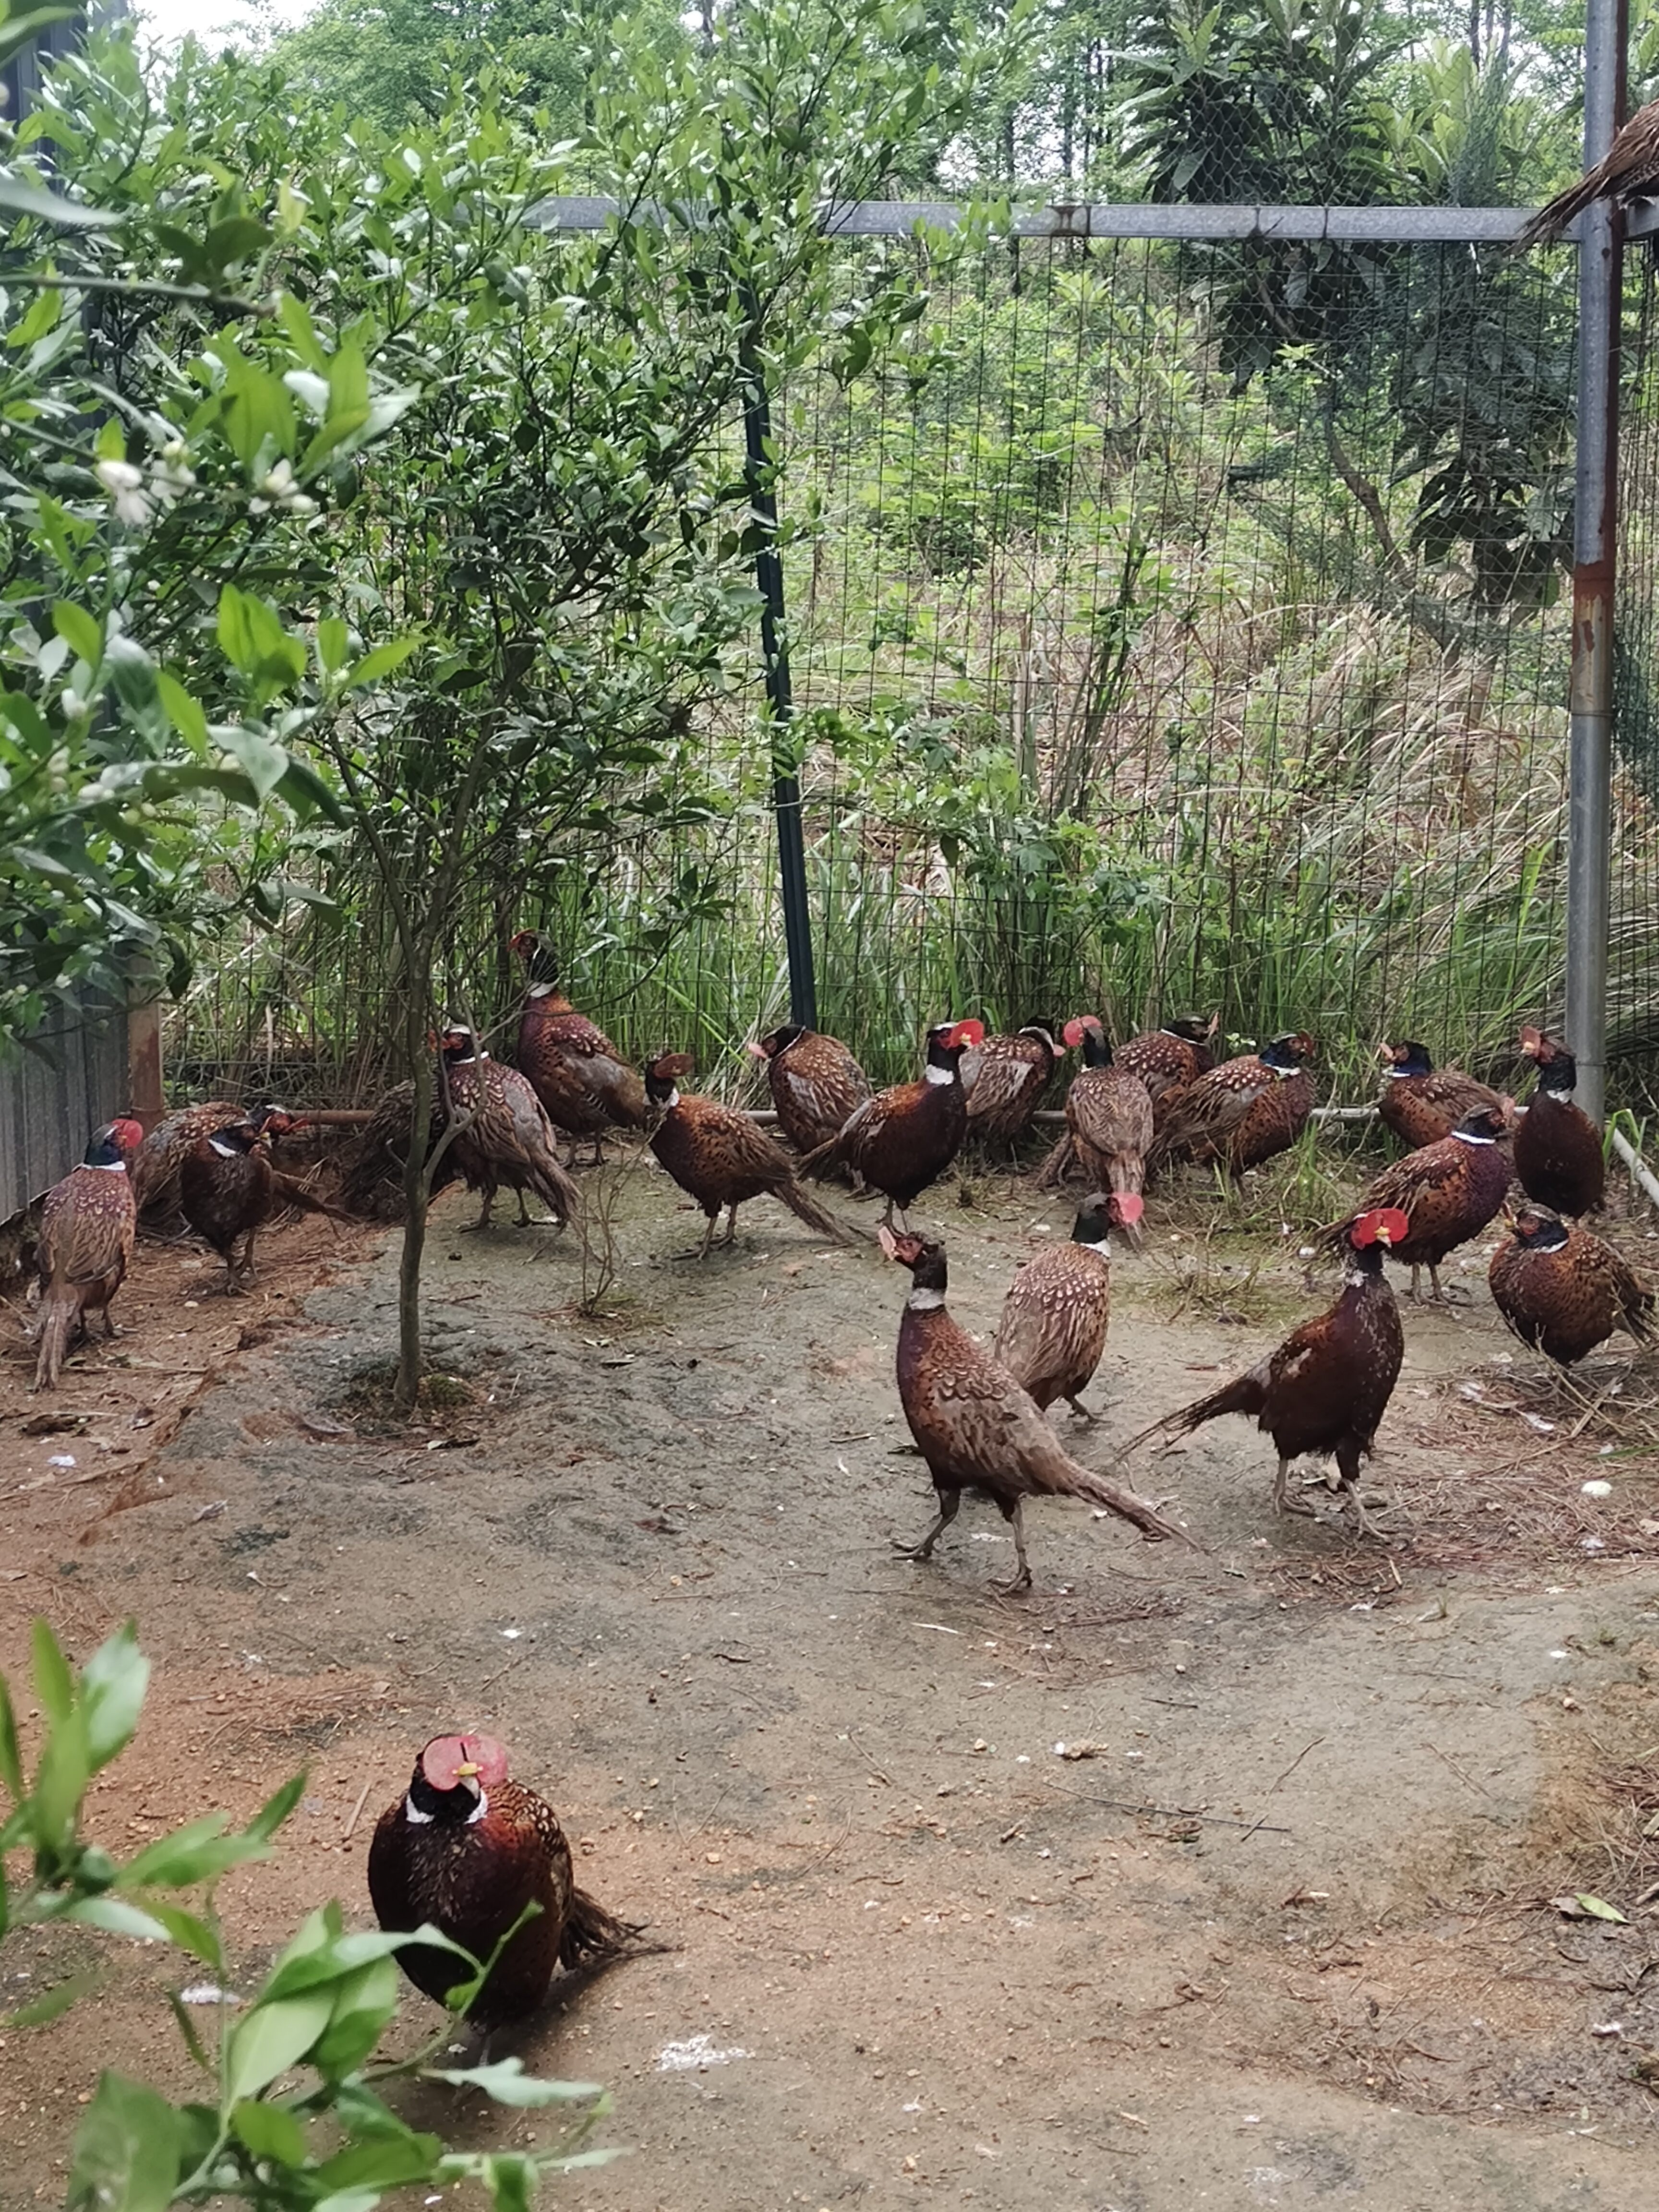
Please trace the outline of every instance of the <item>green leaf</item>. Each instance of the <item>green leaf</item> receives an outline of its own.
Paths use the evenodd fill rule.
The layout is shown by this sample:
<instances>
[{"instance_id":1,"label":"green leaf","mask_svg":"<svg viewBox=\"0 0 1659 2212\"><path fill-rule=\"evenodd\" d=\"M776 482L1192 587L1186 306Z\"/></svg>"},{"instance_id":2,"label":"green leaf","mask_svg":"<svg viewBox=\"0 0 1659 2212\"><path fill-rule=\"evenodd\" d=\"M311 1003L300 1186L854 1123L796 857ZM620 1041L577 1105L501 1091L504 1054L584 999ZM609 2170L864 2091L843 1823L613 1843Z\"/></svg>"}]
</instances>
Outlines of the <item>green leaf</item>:
<instances>
[{"instance_id":1,"label":"green leaf","mask_svg":"<svg viewBox=\"0 0 1659 2212\"><path fill-rule=\"evenodd\" d=\"M311 763L296 754L289 753L287 768L277 787L279 795L291 806L302 822L319 813L336 827L348 828L351 818L336 790Z\"/></svg>"},{"instance_id":2,"label":"green leaf","mask_svg":"<svg viewBox=\"0 0 1659 2212\"><path fill-rule=\"evenodd\" d=\"M82 1899L67 1909L60 1917L138 1940L167 1942L169 1932L155 1917L113 1896L103 1895Z\"/></svg>"},{"instance_id":3,"label":"green leaf","mask_svg":"<svg viewBox=\"0 0 1659 2212\"><path fill-rule=\"evenodd\" d=\"M63 1719L53 1723L36 1769L33 1795L34 1828L39 1844L56 1853L68 1850L73 1835L81 1803L91 1776L84 1715L78 1707Z\"/></svg>"},{"instance_id":4,"label":"green leaf","mask_svg":"<svg viewBox=\"0 0 1659 2212\"><path fill-rule=\"evenodd\" d=\"M20 1802L25 1795L22 1767L15 1715L8 1684L3 1674L0 1674L0 1779L14 1802Z\"/></svg>"},{"instance_id":5,"label":"green leaf","mask_svg":"<svg viewBox=\"0 0 1659 2212\"><path fill-rule=\"evenodd\" d=\"M222 1975L226 1964L220 1940L213 1928L197 1915L169 1902L150 1899L144 1908L162 1924L173 1945L197 1958Z\"/></svg>"},{"instance_id":6,"label":"green leaf","mask_svg":"<svg viewBox=\"0 0 1659 2212\"><path fill-rule=\"evenodd\" d=\"M458 2087L480 2088L499 2105L532 2109L556 2104L592 2100L604 2094L602 2085L541 2079L526 2074L522 2060L514 2056L489 2064L466 2069L422 2069L424 2078L441 2081Z\"/></svg>"},{"instance_id":7,"label":"green leaf","mask_svg":"<svg viewBox=\"0 0 1659 2212\"><path fill-rule=\"evenodd\" d=\"M210 743L206 716L199 703L179 679L165 670L157 671L156 685L161 702L174 730L193 750L204 754Z\"/></svg>"},{"instance_id":8,"label":"green leaf","mask_svg":"<svg viewBox=\"0 0 1659 2212\"><path fill-rule=\"evenodd\" d=\"M67 2203L68 2212L167 2212L178 2179L184 2124L181 2115L153 2089L106 2070L76 2133Z\"/></svg>"},{"instance_id":9,"label":"green leaf","mask_svg":"<svg viewBox=\"0 0 1659 2212\"><path fill-rule=\"evenodd\" d=\"M160 753L167 745L171 725L160 700L157 670L149 654L134 640L122 632L110 637L106 655L117 696L131 726L137 729L153 751Z\"/></svg>"},{"instance_id":10,"label":"green leaf","mask_svg":"<svg viewBox=\"0 0 1659 2212\"><path fill-rule=\"evenodd\" d=\"M1627 1917L1616 1908L1596 1896L1586 1893L1576 1893L1576 1901L1587 1914L1603 1921L1627 1925Z\"/></svg>"},{"instance_id":11,"label":"green leaf","mask_svg":"<svg viewBox=\"0 0 1659 2212\"><path fill-rule=\"evenodd\" d=\"M405 635L377 646L351 666L345 679L348 689L362 689L376 683L402 665L416 651L420 641L416 635Z\"/></svg>"},{"instance_id":12,"label":"green leaf","mask_svg":"<svg viewBox=\"0 0 1659 2212\"><path fill-rule=\"evenodd\" d=\"M280 1787L266 1802L242 1832L250 1838L259 1841L269 1841L292 1814L302 1797L307 1778L307 1771L301 1770Z\"/></svg>"},{"instance_id":13,"label":"green leaf","mask_svg":"<svg viewBox=\"0 0 1659 2212\"><path fill-rule=\"evenodd\" d=\"M67 201L0 169L0 213L45 221L64 229L114 228L123 220L121 215Z\"/></svg>"},{"instance_id":14,"label":"green leaf","mask_svg":"<svg viewBox=\"0 0 1659 2212\"><path fill-rule=\"evenodd\" d=\"M0 18L0 63L6 62L51 24L70 20L76 11L68 6L49 6L19 15L9 14Z\"/></svg>"},{"instance_id":15,"label":"green leaf","mask_svg":"<svg viewBox=\"0 0 1659 2212\"><path fill-rule=\"evenodd\" d=\"M70 602L58 601L52 608L53 624L57 632L90 668L98 668L104 653L104 637L102 628L88 612Z\"/></svg>"},{"instance_id":16,"label":"green leaf","mask_svg":"<svg viewBox=\"0 0 1659 2212\"><path fill-rule=\"evenodd\" d=\"M213 225L204 243L204 257L220 273L235 263L246 260L263 252L272 241L270 234L264 226L249 216L233 216Z\"/></svg>"},{"instance_id":17,"label":"green leaf","mask_svg":"<svg viewBox=\"0 0 1659 2212\"><path fill-rule=\"evenodd\" d=\"M264 1997L239 2024L229 2040L227 2093L233 2100L253 2095L306 2056L327 2023L331 2008L331 1995L327 1990L316 1990L273 2001Z\"/></svg>"},{"instance_id":18,"label":"green leaf","mask_svg":"<svg viewBox=\"0 0 1659 2212\"><path fill-rule=\"evenodd\" d=\"M305 305L292 292L283 291L279 297L277 315L294 348L310 371L325 378L329 362L319 340L311 317Z\"/></svg>"},{"instance_id":19,"label":"green leaf","mask_svg":"<svg viewBox=\"0 0 1659 2212\"><path fill-rule=\"evenodd\" d=\"M233 726L220 732L222 744L246 773L252 787L257 802L262 804L282 780L290 764L287 752L253 729Z\"/></svg>"},{"instance_id":20,"label":"green leaf","mask_svg":"<svg viewBox=\"0 0 1659 2212\"><path fill-rule=\"evenodd\" d=\"M152 1882L160 1886L181 1887L204 1877L199 1867L203 1846L222 1836L229 1817L221 1811L202 1816L145 1846L122 1869L121 1885L131 1888Z\"/></svg>"},{"instance_id":21,"label":"green leaf","mask_svg":"<svg viewBox=\"0 0 1659 2212\"><path fill-rule=\"evenodd\" d=\"M9 2028L43 2026L62 2015L83 1996L97 1988L100 1978L97 1972L88 1970L70 1976L40 1997L9 2014L0 2014L0 2027Z\"/></svg>"},{"instance_id":22,"label":"green leaf","mask_svg":"<svg viewBox=\"0 0 1659 2212\"><path fill-rule=\"evenodd\" d=\"M50 1725L60 1725L70 1715L76 1701L70 1671L51 1627L44 1619L38 1617L33 1624L32 1644L34 1680L40 1701Z\"/></svg>"},{"instance_id":23,"label":"green leaf","mask_svg":"<svg viewBox=\"0 0 1659 2212\"><path fill-rule=\"evenodd\" d=\"M276 1966L263 1994L264 1997L284 1996L328 1984L337 1984L374 1961L393 1957L398 1951L418 1942L453 1952L470 1966L469 1955L428 1925L414 1934L368 1930L344 1933L339 1923L338 1904L325 1908L322 1915L312 1915Z\"/></svg>"},{"instance_id":24,"label":"green leaf","mask_svg":"<svg viewBox=\"0 0 1659 2212\"><path fill-rule=\"evenodd\" d=\"M317 623L316 633L319 663L325 672L331 673L345 665L349 649L349 629L345 621L337 616L321 618Z\"/></svg>"},{"instance_id":25,"label":"green leaf","mask_svg":"<svg viewBox=\"0 0 1659 2212\"><path fill-rule=\"evenodd\" d=\"M444 2148L438 2137L406 2132L399 2136L379 2136L368 2141L352 2144L321 2165L316 2179L334 2191L362 2187L383 2188L428 2179Z\"/></svg>"},{"instance_id":26,"label":"green leaf","mask_svg":"<svg viewBox=\"0 0 1659 2212\"><path fill-rule=\"evenodd\" d=\"M169 1990L167 1996L170 2007L191 2057L204 2072L216 2073L216 2067L210 2058L195 2023L178 1991Z\"/></svg>"},{"instance_id":27,"label":"green leaf","mask_svg":"<svg viewBox=\"0 0 1659 2212\"><path fill-rule=\"evenodd\" d=\"M291 2112L260 2100L244 2099L234 2106L229 2120L233 2132L256 2159L269 2160L293 2169L304 2166L309 2152L304 2130Z\"/></svg>"},{"instance_id":28,"label":"green leaf","mask_svg":"<svg viewBox=\"0 0 1659 2212\"><path fill-rule=\"evenodd\" d=\"M327 2028L313 2051L311 2063L325 2075L337 2076L354 2072L370 2055L397 2009L398 1978L395 1960L389 1954L365 1965L336 1985L332 2014Z\"/></svg>"},{"instance_id":29,"label":"green leaf","mask_svg":"<svg viewBox=\"0 0 1659 2212\"><path fill-rule=\"evenodd\" d=\"M86 1713L88 1757L94 1771L99 1771L125 1748L134 1735L147 1689L151 1668L138 1647L135 1625L128 1620L100 1645L82 1670L81 1693Z\"/></svg>"}]
</instances>

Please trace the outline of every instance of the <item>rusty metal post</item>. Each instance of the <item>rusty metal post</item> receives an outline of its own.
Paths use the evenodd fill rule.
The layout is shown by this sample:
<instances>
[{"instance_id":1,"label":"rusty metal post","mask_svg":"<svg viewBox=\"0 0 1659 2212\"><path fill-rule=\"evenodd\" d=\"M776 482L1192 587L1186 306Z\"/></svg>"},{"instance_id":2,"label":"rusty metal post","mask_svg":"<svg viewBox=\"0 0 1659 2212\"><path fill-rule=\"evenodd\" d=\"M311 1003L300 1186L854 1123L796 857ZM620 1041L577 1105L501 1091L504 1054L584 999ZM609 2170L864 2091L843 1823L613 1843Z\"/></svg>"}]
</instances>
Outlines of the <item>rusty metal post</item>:
<instances>
[{"instance_id":1,"label":"rusty metal post","mask_svg":"<svg viewBox=\"0 0 1659 2212\"><path fill-rule=\"evenodd\" d=\"M1613 699L1613 613L1623 216L1612 201L1601 200L1584 212L1579 228L1579 334L1571 665L1571 669L1565 1042L1577 1060L1579 1103L1599 1122L1604 1107L1607 981L1610 906L1611 781ZM1601 160L1623 116L1626 30L1626 0L1589 0L1586 46L1584 149L1587 167Z\"/></svg>"}]
</instances>

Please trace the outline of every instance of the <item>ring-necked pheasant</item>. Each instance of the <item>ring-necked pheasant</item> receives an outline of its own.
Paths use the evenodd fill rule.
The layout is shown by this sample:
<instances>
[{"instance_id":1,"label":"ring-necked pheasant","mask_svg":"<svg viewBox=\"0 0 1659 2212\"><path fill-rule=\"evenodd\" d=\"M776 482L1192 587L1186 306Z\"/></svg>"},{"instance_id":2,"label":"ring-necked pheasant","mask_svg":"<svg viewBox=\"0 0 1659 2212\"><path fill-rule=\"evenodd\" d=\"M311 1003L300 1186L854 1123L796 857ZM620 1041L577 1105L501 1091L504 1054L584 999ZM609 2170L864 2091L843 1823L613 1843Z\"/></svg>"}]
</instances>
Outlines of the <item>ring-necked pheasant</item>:
<instances>
[{"instance_id":1,"label":"ring-necked pheasant","mask_svg":"<svg viewBox=\"0 0 1659 2212\"><path fill-rule=\"evenodd\" d=\"M617 1921L574 1884L570 1849L554 1810L538 1794L509 1778L507 1753L499 1742L480 1734L437 1737L420 1753L406 1794L381 1814L370 1845L367 1873L371 1900L381 1929L398 1934L430 1925L485 1964L510 1936L466 2014L471 2021L486 2032L524 2020L545 2001L557 1965L571 1967L622 1948L639 1929ZM430 1946L405 1946L398 1953L398 1963L415 1986L439 2003L471 1976L462 1960Z\"/></svg>"},{"instance_id":2,"label":"ring-necked pheasant","mask_svg":"<svg viewBox=\"0 0 1659 2212\"><path fill-rule=\"evenodd\" d=\"M1021 1266L1006 1293L992 1352L1043 1412L1062 1397L1075 1414L1092 1424L1096 1417L1081 1401L1081 1393L1093 1377L1104 1349L1110 1316L1109 1221L1127 1226L1141 1206L1138 1197L1119 1198L1097 1190L1083 1200L1069 1242L1044 1246Z\"/></svg>"},{"instance_id":3,"label":"ring-necked pheasant","mask_svg":"<svg viewBox=\"0 0 1659 2212\"><path fill-rule=\"evenodd\" d=\"M848 1121L872 1095L867 1076L853 1054L839 1039L793 1022L778 1027L746 1048L765 1065L769 1087L780 1126L787 1140L802 1154L834 1139Z\"/></svg>"},{"instance_id":4,"label":"ring-necked pheasant","mask_svg":"<svg viewBox=\"0 0 1659 2212\"><path fill-rule=\"evenodd\" d=\"M1592 1232L1568 1225L1552 1215L1528 1209L1514 1217L1509 1238L1498 1247L1490 1264L1489 1281L1494 1300L1515 1334L1559 1364L1575 1364L1621 1328L1642 1344L1653 1341L1655 1298L1616 1249Z\"/></svg>"},{"instance_id":5,"label":"ring-necked pheasant","mask_svg":"<svg viewBox=\"0 0 1659 2212\"><path fill-rule=\"evenodd\" d=\"M1278 1512L1312 1510L1287 1494L1289 1468L1302 1455L1333 1454L1345 1504L1351 1504L1362 1533L1371 1529L1358 1492L1360 1461L1372 1450L1375 1435L1395 1387L1403 1359L1404 1340L1396 1300L1382 1271L1382 1256L1407 1231L1405 1217L1386 1206L1362 1212L1341 1232L1349 1261L1341 1295L1326 1312L1303 1324L1269 1355L1221 1389L1152 1425L1125 1446L1125 1455L1162 1430L1187 1433L1226 1413L1243 1414L1272 1437L1279 1458L1273 1498Z\"/></svg>"},{"instance_id":6,"label":"ring-necked pheasant","mask_svg":"<svg viewBox=\"0 0 1659 2212\"><path fill-rule=\"evenodd\" d=\"M1400 1210L1407 1226L1389 1241L1390 1256L1412 1267L1412 1297L1419 1301L1421 1268L1428 1267L1433 1298L1449 1304L1437 1269L1452 1250L1480 1233L1500 1211L1511 1181L1511 1163L1504 1139L1510 1118L1505 1101L1494 1109L1479 1109L1464 1118L1449 1137L1413 1152L1383 1169L1371 1182L1356 1207L1356 1218L1379 1208ZM1341 1243L1352 1224L1345 1221L1320 1231L1322 1242Z\"/></svg>"},{"instance_id":7,"label":"ring-necked pheasant","mask_svg":"<svg viewBox=\"0 0 1659 2212\"><path fill-rule=\"evenodd\" d=\"M802 1175L821 1175L833 1165L848 1165L889 1200L883 1223L890 1228L896 1208L902 1218L918 1195L950 1166L961 1147L967 1126L967 1103L959 1073L964 1053L983 1042L982 1024L972 1018L935 1025L927 1032L926 1071L921 1081L887 1087L859 1108L834 1138L813 1150L799 1164Z\"/></svg>"},{"instance_id":8,"label":"ring-necked pheasant","mask_svg":"<svg viewBox=\"0 0 1659 2212\"><path fill-rule=\"evenodd\" d=\"M683 1257L708 1258L720 1210L729 1210L724 1245L734 1242L738 1206L764 1194L777 1198L818 1235L840 1241L848 1233L799 1182L789 1156L749 1116L712 1098L679 1092L678 1079L693 1072L695 1063L688 1054L661 1054L643 1071L647 1109L654 1122L649 1139L651 1148L672 1178L707 1214L708 1223L701 1249Z\"/></svg>"},{"instance_id":9,"label":"ring-necked pheasant","mask_svg":"<svg viewBox=\"0 0 1659 2212\"><path fill-rule=\"evenodd\" d=\"M515 1053L517 1067L530 1081L552 1123L572 1135L592 1138L596 1165L603 1160L602 1139L607 1128L644 1128L646 1119L646 1099L638 1073L589 1018L577 1012L557 985L555 968L544 940L533 932L522 930L511 939L510 949L526 961L527 985Z\"/></svg>"},{"instance_id":10,"label":"ring-necked pheasant","mask_svg":"<svg viewBox=\"0 0 1659 2212\"><path fill-rule=\"evenodd\" d=\"M76 1334L94 1313L101 1313L106 1340L115 1334L109 1308L130 1264L135 1237L136 1207L128 1165L144 1134L138 1121L123 1117L95 1132L80 1164L51 1188L43 1203L36 1253L41 1299L34 1390L54 1387Z\"/></svg>"},{"instance_id":11,"label":"ring-necked pheasant","mask_svg":"<svg viewBox=\"0 0 1659 2212\"><path fill-rule=\"evenodd\" d=\"M453 1025L440 1039L443 1078L457 1129L449 1152L469 1188L483 1193L483 1209L474 1229L488 1228L495 1192L503 1186L516 1191L521 1226L531 1224L524 1193L532 1190L550 1210L561 1228L579 1212L580 1192L557 1158L556 1131L527 1077L502 1066L481 1049L470 1029Z\"/></svg>"},{"instance_id":12,"label":"ring-necked pheasant","mask_svg":"<svg viewBox=\"0 0 1659 2212\"><path fill-rule=\"evenodd\" d=\"M908 1268L913 1279L899 1334L896 1376L905 1417L939 1495L939 1517L918 1545L896 1547L905 1557L930 1559L938 1537L956 1516L964 1489L989 1497L1012 1526L1018 1566L1007 1592L1029 1588L1031 1579L1024 1537L1023 1504L1027 1496L1072 1496L1109 1509L1152 1536L1176 1538L1185 1534L1146 1499L1072 1460L1031 1397L1002 1364L960 1328L945 1309L946 1262L942 1244L908 1234L896 1237L884 1226L878 1237L886 1256Z\"/></svg>"},{"instance_id":13,"label":"ring-necked pheasant","mask_svg":"<svg viewBox=\"0 0 1659 2212\"><path fill-rule=\"evenodd\" d=\"M1304 1032L1273 1039L1257 1053L1235 1057L1201 1076L1176 1098L1159 1126L1148 1161L1149 1171L1182 1162L1224 1164L1235 1179L1292 1146L1309 1121L1317 1094L1307 1066L1316 1052L1314 1040Z\"/></svg>"},{"instance_id":14,"label":"ring-necked pheasant","mask_svg":"<svg viewBox=\"0 0 1659 2212\"><path fill-rule=\"evenodd\" d=\"M1378 1049L1387 1073L1376 1109L1381 1121L1411 1149L1417 1149L1445 1138L1469 1113L1482 1109L1506 1111L1506 1102L1498 1092L1456 1069L1435 1069L1427 1048L1418 1041L1388 1043Z\"/></svg>"},{"instance_id":15,"label":"ring-necked pheasant","mask_svg":"<svg viewBox=\"0 0 1659 2212\"><path fill-rule=\"evenodd\" d=\"M1529 1199L1559 1213L1577 1217L1600 1209L1605 1195L1605 1159L1601 1134L1571 1096L1577 1082L1576 1059L1566 1048L1533 1028L1521 1032L1521 1050L1537 1064L1537 1082L1514 1136L1514 1171Z\"/></svg>"},{"instance_id":16,"label":"ring-necked pheasant","mask_svg":"<svg viewBox=\"0 0 1659 2212\"><path fill-rule=\"evenodd\" d=\"M1143 1242L1140 1221L1146 1159L1154 1140L1154 1113L1143 1079L1119 1065L1099 1018L1091 1015L1068 1021L1062 1034L1068 1047L1081 1043L1085 1064L1069 1086L1066 1101L1066 1133L1042 1164L1037 1179L1040 1188L1059 1182L1072 1164L1079 1165L1088 1183L1134 1201L1133 1207L1120 1210L1118 1218L1135 1246Z\"/></svg>"}]
</instances>

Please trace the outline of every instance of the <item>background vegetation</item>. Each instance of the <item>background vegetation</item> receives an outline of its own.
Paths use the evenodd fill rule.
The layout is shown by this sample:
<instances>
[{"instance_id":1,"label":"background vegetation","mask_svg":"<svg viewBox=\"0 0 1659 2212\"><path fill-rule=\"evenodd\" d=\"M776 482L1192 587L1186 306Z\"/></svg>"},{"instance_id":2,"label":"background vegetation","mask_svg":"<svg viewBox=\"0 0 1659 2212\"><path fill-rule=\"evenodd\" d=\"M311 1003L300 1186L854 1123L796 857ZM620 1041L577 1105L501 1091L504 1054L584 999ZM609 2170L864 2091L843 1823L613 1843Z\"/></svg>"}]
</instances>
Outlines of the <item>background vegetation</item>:
<instances>
[{"instance_id":1,"label":"background vegetation","mask_svg":"<svg viewBox=\"0 0 1659 2212\"><path fill-rule=\"evenodd\" d=\"M908 1066L921 1024L947 1005L1010 1024L1093 1003L1124 1025L1179 1003L1218 1006L1235 1032L1313 1025L1346 1091L1385 1026L1498 1072L1517 1018L1558 1011L1573 300L1570 253L1523 262L1471 246L1012 245L1002 210L1022 197L1530 203L1576 168L1579 11L1326 0L971 9L713 7L703 15L333 0L263 52L184 55L147 82L118 43L64 70L14 148L14 173L108 219L34 225L7 312L13 392L0 453L25 492L9 510L9 665L35 710L36 786L64 803L6 825L11 1036L82 976L159 956L179 1003L173 1063L183 1081L356 1097L407 1069L446 996L504 1018L515 988L505 939L526 921L550 927L574 989L631 1049L684 1042L714 1066L784 999L768 804L775 737L763 722L740 407L755 368L772 387L823 1011L883 1075ZM1621 913L1614 1040L1627 1092L1651 1083L1652 886L1632 862ZM825 199L918 193L965 195L978 212L956 236L823 244L815 211ZM526 218L549 193L608 191L626 210L608 233L560 238ZM1638 775L1620 794L1625 850L1644 851L1650 791ZM23 853L70 870L85 926L53 902ZM1659 56L1650 21L1637 28L1632 96ZM111 458L140 475L125 496L97 475Z\"/></svg>"}]
</instances>

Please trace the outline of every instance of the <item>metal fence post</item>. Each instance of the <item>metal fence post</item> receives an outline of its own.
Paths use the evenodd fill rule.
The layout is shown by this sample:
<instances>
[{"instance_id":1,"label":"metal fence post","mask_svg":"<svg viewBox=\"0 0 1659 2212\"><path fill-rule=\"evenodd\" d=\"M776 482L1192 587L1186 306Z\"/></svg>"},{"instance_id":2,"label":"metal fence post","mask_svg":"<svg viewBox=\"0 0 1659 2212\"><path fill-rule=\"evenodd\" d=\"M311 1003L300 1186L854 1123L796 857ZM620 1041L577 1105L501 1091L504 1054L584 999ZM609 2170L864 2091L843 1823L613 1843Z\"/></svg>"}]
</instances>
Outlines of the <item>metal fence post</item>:
<instances>
[{"instance_id":1,"label":"metal fence post","mask_svg":"<svg viewBox=\"0 0 1659 2212\"><path fill-rule=\"evenodd\" d=\"M744 287L744 307L751 335L746 345L745 480L750 511L763 534L756 555L756 579L762 598L761 635L772 750L772 797L776 824L792 1020L811 1029L817 1026L816 991L799 775L792 746L793 702L781 557L777 544L778 514L771 474L769 401L758 350L759 306L752 292Z\"/></svg>"},{"instance_id":2,"label":"metal fence post","mask_svg":"<svg viewBox=\"0 0 1659 2212\"><path fill-rule=\"evenodd\" d=\"M1581 218L1578 269L1580 320L1570 729L1565 1040L1577 1063L1578 1099L1597 1121L1604 1107L1610 886L1612 734L1613 703L1613 605L1623 216L1611 201L1597 201ZM1586 46L1584 152L1587 168L1604 156L1622 115L1626 31L1626 0L1589 0Z\"/></svg>"}]
</instances>

